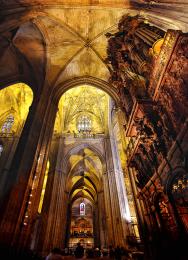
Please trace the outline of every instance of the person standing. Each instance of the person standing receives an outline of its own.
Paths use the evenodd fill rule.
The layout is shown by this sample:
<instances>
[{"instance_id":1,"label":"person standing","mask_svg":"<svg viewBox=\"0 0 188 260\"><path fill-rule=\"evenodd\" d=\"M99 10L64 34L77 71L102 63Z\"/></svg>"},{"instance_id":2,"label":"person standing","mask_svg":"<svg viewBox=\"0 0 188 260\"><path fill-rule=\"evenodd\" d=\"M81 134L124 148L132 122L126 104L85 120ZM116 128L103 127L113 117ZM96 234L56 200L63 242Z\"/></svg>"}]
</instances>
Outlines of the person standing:
<instances>
[{"instance_id":1,"label":"person standing","mask_svg":"<svg viewBox=\"0 0 188 260\"><path fill-rule=\"evenodd\" d=\"M74 254L76 258L83 258L84 254L84 250L83 246L79 243L77 243L77 246L75 250Z\"/></svg>"},{"instance_id":2,"label":"person standing","mask_svg":"<svg viewBox=\"0 0 188 260\"><path fill-rule=\"evenodd\" d=\"M45 260L63 260L64 259L62 255L61 254L61 250L58 248L54 248L54 250L53 248L48 256L47 256Z\"/></svg>"}]
</instances>

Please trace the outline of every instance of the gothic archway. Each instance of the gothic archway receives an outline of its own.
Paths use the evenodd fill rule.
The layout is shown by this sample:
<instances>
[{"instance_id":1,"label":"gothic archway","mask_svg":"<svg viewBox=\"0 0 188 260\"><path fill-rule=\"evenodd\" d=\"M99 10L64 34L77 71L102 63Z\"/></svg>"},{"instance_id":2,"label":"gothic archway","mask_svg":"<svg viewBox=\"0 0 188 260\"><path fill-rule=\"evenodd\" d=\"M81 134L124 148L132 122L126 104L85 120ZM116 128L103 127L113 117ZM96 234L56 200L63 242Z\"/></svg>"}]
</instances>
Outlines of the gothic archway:
<instances>
[{"instance_id":1,"label":"gothic archway","mask_svg":"<svg viewBox=\"0 0 188 260\"><path fill-rule=\"evenodd\" d=\"M17 83L12 85L11 85L0 90L0 100L1 104L0 119L0 140L2 144L3 148L0 159L0 166L1 176L0 180L1 184L1 189L4 193L4 184L6 188L8 178L7 173L10 167L13 158L25 123L27 119L29 113L29 109L32 104L33 100L33 92L29 86L24 83Z\"/></svg>"},{"instance_id":2,"label":"gothic archway","mask_svg":"<svg viewBox=\"0 0 188 260\"><path fill-rule=\"evenodd\" d=\"M101 89L114 99L118 106L119 102L119 98L117 92L117 91L115 88L105 81L100 79L89 76L83 76L81 77L74 78L72 79L61 83L54 88L54 96L55 100L59 100L62 95L67 91L72 88L77 87L75 86L87 85L88 87L91 86Z\"/></svg>"}]
</instances>

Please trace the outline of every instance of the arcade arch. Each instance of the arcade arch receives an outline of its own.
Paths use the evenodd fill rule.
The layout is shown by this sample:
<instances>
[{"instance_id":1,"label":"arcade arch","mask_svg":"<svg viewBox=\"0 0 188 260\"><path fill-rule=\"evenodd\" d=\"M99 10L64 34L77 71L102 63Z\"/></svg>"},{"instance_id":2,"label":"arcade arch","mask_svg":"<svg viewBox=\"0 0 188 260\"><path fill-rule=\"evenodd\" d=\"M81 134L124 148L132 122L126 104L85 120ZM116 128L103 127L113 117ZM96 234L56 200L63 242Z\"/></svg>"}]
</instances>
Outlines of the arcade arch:
<instances>
[{"instance_id":1,"label":"arcade arch","mask_svg":"<svg viewBox=\"0 0 188 260\"><path fill-rule=\"evenodd\" d=\"M43 252L47 251L53 245L75 246L79 238L83 240L83 244L89 247L90 245L106 247L110 244L119 245L123 245L125 237L130 232L128 220L125 212L128 208L124 209L124 205L128 201L122 202L123 198L121 193L125 188L125 183L123 183L123 174L120 168L120 158L113 148L116 144L112 142L112 138L113 126L111 126L111 116L115 103L110 96L99 88L88 84L76 86L67 85L67 90L59 100L58 110L54 126L54 130L49 155L50 165L46 189L41 216L46 212L49 217L45 225L46 229L46 238L43 244ZM79 201L87 201L92 208L92 213L89 217L94 232L90 234L91 241L88 246L85 240L87 234L83 233L74 235L72 231L72 222L76 217L72 215L74 206ZM80 131L77 126L78 119L80 115L90 118L91 122L90 129L84 129ZM53 229L56 235L49 245L49 235ZM45 206L49 198L51 201L51 206ZM117 170L117 164L114 160L119 161ZM120 176L114 177L115 172ZM121 185L121 189L117 188ZM78 218L82 217L78 214Z\"/></svg>"},{"instance_id":2,"label":"arcade arch","mask_svg":"<svg viewBox=\"0 0 188 260\"><path fill-rule=\"evenodd\" d=\"M7 187L7 180L10 176L7 176L7 171L10 167L14 154L15 154L17 145L20 137L29 112L29 109L32 104L33 100L33 92L31 88L25 83L20 82L15 84L8 86L0 90L0 101L1 105L0 114L0 141L2 148L0 159L0 170L1 174L0 181L2 186L1 190L2 192L5 184Z\"/></svg>"}]
</instances>

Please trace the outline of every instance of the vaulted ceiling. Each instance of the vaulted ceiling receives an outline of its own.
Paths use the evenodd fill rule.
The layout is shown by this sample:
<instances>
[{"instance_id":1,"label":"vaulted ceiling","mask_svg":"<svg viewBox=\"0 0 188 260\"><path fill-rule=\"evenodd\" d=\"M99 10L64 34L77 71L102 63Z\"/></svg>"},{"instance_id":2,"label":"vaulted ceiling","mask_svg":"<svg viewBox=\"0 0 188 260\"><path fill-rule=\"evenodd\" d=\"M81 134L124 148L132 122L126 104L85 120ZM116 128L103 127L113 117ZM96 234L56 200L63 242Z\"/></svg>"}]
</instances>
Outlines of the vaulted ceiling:
<instances>
[{"instance_id":1,"label":"vaulted ceiling","mask_svg":"<svg viewBox=\"0 0 188 260\"><path fill-rule=\"evenodd\" d=\"M16 132L18 129L18 127L23 127L23 123L24 123L27 117L29 110L29 108L33 100L33 95L32 91L27 85L22 83L18 83L8 87L0 91L0 98L1 102L0 107L0 117L1 115L0 122L0 129L1 129L8 116L12 115L14 117L14 121L12 126L11 128L11 132Z\"/></svg>"},{"instance_id":2,"label":"vaulted ceiling","mask_svg":"<svg viewBox=\"0 0 188 260\"><path fill-rule=\"evenodd\" d=\"M33 79L37 91L39 86L46 84L50 87L58 87L68 81L78 78L85 78L89 77L101 80L108 83L108 79L110 74L108 66L105 61L107 56L106 52L107 46L106 32L116 32L118 22L124 14L129 13L132 15L139 13L143 14L150 22L164 29L179 29L187 32L188 14L187 5L183 5L181 1L171 0L170 3L162 0L155 1L139 0L41 0L1 0L0 13L0 88L4 86L2 80L12 78L6 84L16 79L22 80L22 76L28 79ZM78 155L72 155L69 162L70 170L69 168L70 177L68 182L69 190L72 199L84 196L91 200L95 199L98 190L100 185L101 163L96 154L86 150ZM80 99L75 99L75 104L70 108L73 109L79 104L82 106ZM92 106L95 100L91 99ZM103 110L98 109L98 114ZM113 88L109 84L108 88Z\"/></svg>"},{"instance_id":3,"label":"vaulted ceiling","mask_svg":"<svg viewBox=\"0 0 188 260\"><path fill-rule=\"evenodd\" d=\"M97 198L97 192L99 192L101 188L102 174L103 168L102 170L102 165L101 161L96 153L91 150L87 148L86 149L82 149L77 153L70 156L68 164L68 172L67 183L66 188L69 193L69 197L71 201L73 201L78 198L80 197L87 198L91 201L95 201Z\"/></svg>"},{"instance_id":4,"label":"vaulted ceiling","mask_svg":"<svg viewBox=\"0 0 188 260\"><path fill-rule=\"evenodd\" d=\"M105 62L106 54L107 40L104 34L110 31L115 31L119 20L124 13L127 12L129 5L128 1L93 1L89 0L75 1L49 1L43 0L37 1L27 0L13 1L3 1L4 10L2 12L4 16L4 28L0 26L0 31L7 27L11 28L22 25L13 37L13 42L30 63L30 59L36 56L38 61L40 54L43 61L44 51L46 55L47 69L46 79L50 85L54 86L76 77L88 76L97 78L103 80L108 81L109 75L109 69ZM45 46L45 51L38 43L39 37L36 32L36 38L33 34L33 27L27 23L29 22L42 33L44 44L40 38L41 45ZM28 50L33 53L31 58L27 53L26 46L30 46ZM11 19L6 19L8 18L5 14L11 14ZM14 14L12 13L14 8Z\"/></svg>"},{"instance_id":5,"label":"vaulted ceiling","mask_svg":"<svg viewBox=\"0 0 188 260\"><path fill-rule=\"evenodd\" d=\"M24 6L31 5L29 6L38 5L46 5L44 6L51 5L49 6L57 5L61 5L65 7L67 6L69 7L71 6L76 7L85 6L104 7L125 7L129 6L129 0L54 0L56 1L50 0L11 0L7 1L5 0L1 0L3 5L6 7L8 7L12 4L16 4L20 6Z\"/></svg>"},{"instance_id":6,"label":"vaulted ceiling","mask_svg":"<svg viewBox=\"0 0 188 260\"><path fill-rule=\"evenodd\" d=\"M76 77L86 76L90 76L107 81L109 77L109 70L105 62L106 56L107 40L105 36L105 33L116 30L117 24L122 15L125 13L125 9L101 9L81 7L83 8L65 8L61 9L51 8L43 10L46 14L45 16L38 16L35 23L45 34L45 37L47 41L47 48L48 56L50 59L48 79L51 84L57 85L64 81L66 81Z\"/></svg>"},{"instance_id":7,"label":"vaulted ceiling","mask_svg":"<svg viewBox=\"0 0 188 260\"><path fill-rule=\"evenodd\" d=\"M130 1L110 0L72 0L68 1L64 0L1 0L0 17L1 15L0 32L4 34L1 39L0 50L4 55L0 55L0 76L7 77L14 71L18 74L30 75L31 72L24 71L26 65L32 68L32 74L36 79L37 84L40 80L39 74L47 81L50 86L58 86L64 82L79 77L93 77L108 82L109 74L109 68L105 62L106 54L107 40L105 36L106 32L116 32L117 24L123 14L128 13L132 15L142 12L143 15L153 23L166 29L169 28L183 29L187 18L186 15L179 17L179 21L172 19L181 9L181 3L177 6L175 2L170 6L168 6L168 12L162 11L162 7L166 5L161 1L156 1L134 0ZM7 58L14 61L14 66L8 61L9 67L5 68ZM22 59L24 64L20 65L17 61ZM12 30L10 34L6 34L8 30Z\"/></svg>"},{"instance_id":8,"label":"vaulted ceiling","mask_svg":"<svg viewBox=\"0 0 188 260\"><path fill-rule=\"evenodd\" d=\"M56 120L54 131L57 133L65 133L70 132L68 133L78 132L77 123L78 125L78 119L82 116L88 116L91 120L91 129L92 133L103 133L107 130L108 110L108 105L109 97L106 93L101 90L91 86L86 85L82 85L71 89L66 92L62 97L59 102L58 110Z\"/></svg>"}]
</instances>

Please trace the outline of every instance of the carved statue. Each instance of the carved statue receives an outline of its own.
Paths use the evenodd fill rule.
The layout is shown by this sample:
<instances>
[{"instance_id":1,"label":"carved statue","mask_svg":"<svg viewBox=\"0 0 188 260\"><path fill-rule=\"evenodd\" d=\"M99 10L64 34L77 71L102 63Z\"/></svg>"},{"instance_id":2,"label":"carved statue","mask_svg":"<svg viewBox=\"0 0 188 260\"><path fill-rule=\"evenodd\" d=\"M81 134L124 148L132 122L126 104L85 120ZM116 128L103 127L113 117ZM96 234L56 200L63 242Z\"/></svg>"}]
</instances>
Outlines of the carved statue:
<instances>
[{"instance_id":1,"label":"carved statue","mask_svg":"<svg viewBox=\"0 0 188 260\"><path fill-rule=\"evenodd\" d=\"M169 141L174 140L176 136L176 132L175 131L172 123L170 117L169 117L165 107L164 107L160 105L157 106L153 108L154 110L155 115L161 115L158 117L158 121L159 119L161 123L164 131L165 131L165 134Z\"/></svg>"},{"instance_id":2,"label":"carved statue","mask_svg":"<svg viewBox=\"0 0 188 260\"><path fill-rule=\"evenodd\" d=\"M188 46L188 37L179 38L180 40L178 44L176 53L173 54L172 59L171 65L168 71L165 75L165 80L163 86L161 86L161 92L159 98L159 100L163 108L165 108L171 119L174 128L168 125L166 129L172 130L171 138L175 136L173 129L177 131L182 123L183 123L188 115L188 90L187 86L188 82L188 78L187 74L188 68L188 60L186 55L188 49L187 44ZM163 123L165 116L163 112ZM167 119L165 123L167 126Z\"/></svg>"},{"instance_id":3,"label":"carved statue","mask_svg":"<svg viewBox=\"0 0 188 260\"><path fill-rule=\"evenodd\" d=\"M161 90L161 94L159 98L159 100L163 107L167 107L166 108L170 116L173 123L173 125L176 129L177 125L178 120L179 122L178 114L175 109L176 105L175 107L174 99L173 101L172 98L168 90L168 87L167 86L163 86L163 88Z\"/></svg>"}]
</instances>

